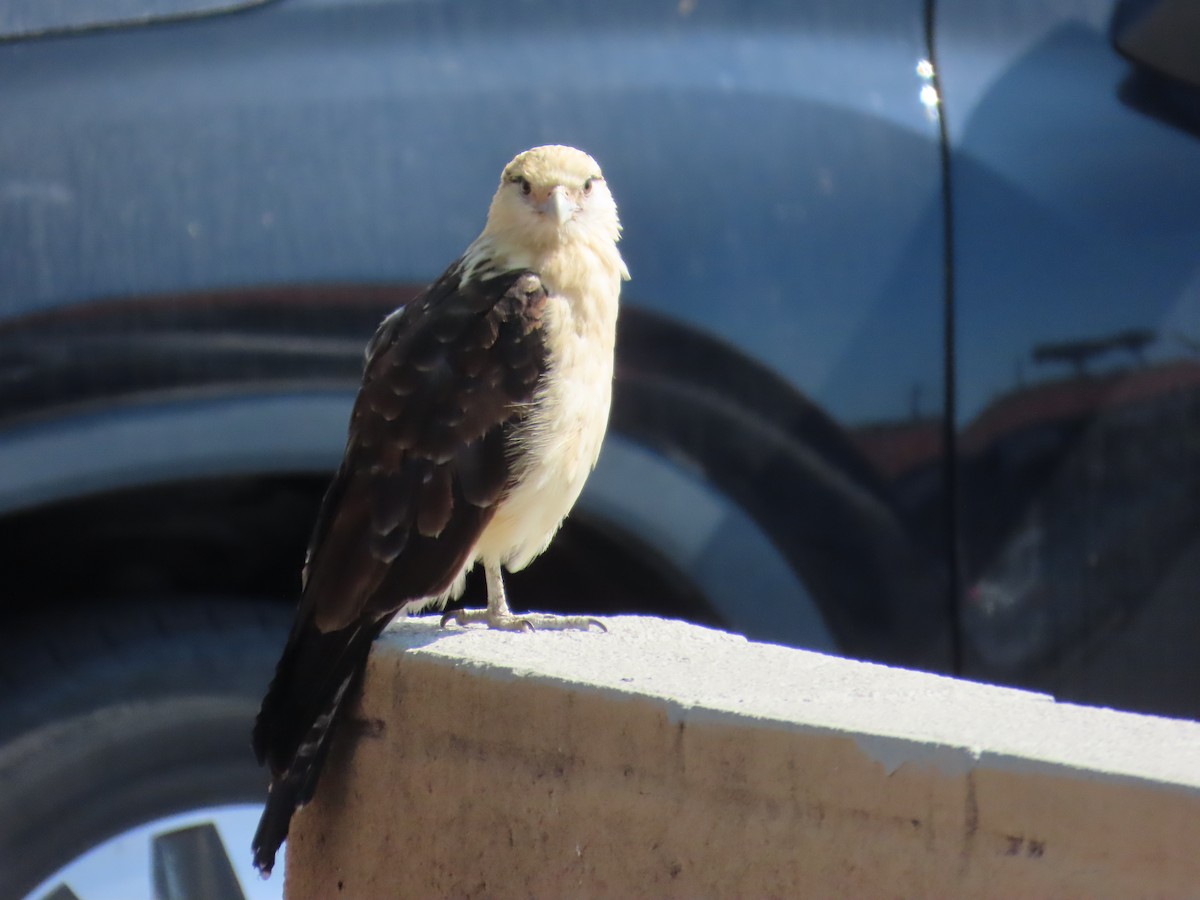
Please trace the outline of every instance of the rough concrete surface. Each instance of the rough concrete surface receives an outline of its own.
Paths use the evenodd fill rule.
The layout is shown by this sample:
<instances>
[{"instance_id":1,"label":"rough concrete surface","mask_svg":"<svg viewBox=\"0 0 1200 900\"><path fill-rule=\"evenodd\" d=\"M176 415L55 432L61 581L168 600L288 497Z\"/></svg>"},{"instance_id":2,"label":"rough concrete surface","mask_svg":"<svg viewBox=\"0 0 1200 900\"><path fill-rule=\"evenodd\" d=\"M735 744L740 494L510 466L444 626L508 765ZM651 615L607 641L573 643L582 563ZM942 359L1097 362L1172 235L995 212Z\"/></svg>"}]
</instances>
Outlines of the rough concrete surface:
<instances>
[{"instance_id":1,"label":"rough concrete surface","mask_svg":"<svg viewBox=\"0 0 1200 900\"><path fill-rule=\"evenodd\" d=\"M433 618L395 624L374 649L358 709L343 723L314 802L297 815L287 849L288 898L467 897L1200 897L1200 724L1056 703L1048 697L767 645L683 623L636 617L606 619L610 632L513 634L439 627Z\"/></svg>"}]
</instances>

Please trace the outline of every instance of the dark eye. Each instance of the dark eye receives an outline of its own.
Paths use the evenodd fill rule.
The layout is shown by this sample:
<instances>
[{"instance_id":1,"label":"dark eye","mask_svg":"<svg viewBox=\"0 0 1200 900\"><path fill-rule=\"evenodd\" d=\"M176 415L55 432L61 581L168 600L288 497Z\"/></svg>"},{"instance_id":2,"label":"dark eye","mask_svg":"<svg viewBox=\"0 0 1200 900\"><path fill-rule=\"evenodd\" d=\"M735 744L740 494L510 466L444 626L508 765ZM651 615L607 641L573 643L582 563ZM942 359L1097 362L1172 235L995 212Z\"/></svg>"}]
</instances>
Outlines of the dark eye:
<instances>
[{"instance_id":1,"label":"dark eye","mask_svg":"<svg viewBox=\"0 0 1200 900\"><path fill-rule=\"evenodd\" d=\"M513 183L520 185L523 195L529 195L531 191L531 186L529 181L523 176L514 176L512 179Z\"/></svg>"},{"instance_id":2,"label":"dark eye","mask_svg":"<svg viewBox=\"0 0 1200 900\"><path fill-rule=\"evenodd\" d=\"M585 194L590 193L593 187L594 183L596 179L594 177L590 177L586 179L583 185L583 190Z\"/></svg>"}]
</instances>

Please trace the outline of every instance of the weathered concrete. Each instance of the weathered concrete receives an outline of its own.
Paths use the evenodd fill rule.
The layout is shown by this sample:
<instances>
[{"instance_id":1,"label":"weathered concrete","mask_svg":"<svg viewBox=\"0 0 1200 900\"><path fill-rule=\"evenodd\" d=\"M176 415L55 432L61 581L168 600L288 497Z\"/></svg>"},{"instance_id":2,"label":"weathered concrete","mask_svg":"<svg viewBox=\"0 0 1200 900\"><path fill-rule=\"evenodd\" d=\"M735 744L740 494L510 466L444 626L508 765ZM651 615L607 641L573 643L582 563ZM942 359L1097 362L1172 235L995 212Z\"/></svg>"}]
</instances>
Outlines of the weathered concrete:
<instances>
[{"instance_id":1,"label":"weathered concrete","mask_svg":"<svg viewBox=\"0 0 1200 900\"><path fill-rule=\"evenodd\" d=\"M375 648L356 718L342 729L315 802L297 815L287 851L288 898L479 897L1200 897L1200 725L1056 703L1047 697L765 645L681 623L628 617L607 620L611 633L506 634L438 627L431 618L400 623Z\"/></svg>"}]
</instances>

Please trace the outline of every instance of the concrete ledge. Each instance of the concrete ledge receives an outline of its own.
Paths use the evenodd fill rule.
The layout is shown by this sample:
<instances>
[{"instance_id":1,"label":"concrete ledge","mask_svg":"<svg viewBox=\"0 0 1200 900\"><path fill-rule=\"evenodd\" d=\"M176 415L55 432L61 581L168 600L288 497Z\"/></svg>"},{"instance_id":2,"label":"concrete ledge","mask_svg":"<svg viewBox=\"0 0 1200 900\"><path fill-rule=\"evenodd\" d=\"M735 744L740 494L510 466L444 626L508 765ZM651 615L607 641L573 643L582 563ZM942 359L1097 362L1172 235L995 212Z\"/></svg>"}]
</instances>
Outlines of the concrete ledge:
<instances>
[{"instance_id":1,"label":"concrete ledge","mask_svg":"<svg viewBox=\"0 0 1200 900\"><path fill-rule=\"evenodd\" d=\"M436 618L400 622L375 646L356 718L341 729L315 801L297 815L287 849L288 898L465 897L1103 897L1196 896L1200 889L1200 724L1059 704L1047 697L761 644L678 622L623 616L606 620L611 632L511 634L437 627Z\"/></svg>"}]
</instances>

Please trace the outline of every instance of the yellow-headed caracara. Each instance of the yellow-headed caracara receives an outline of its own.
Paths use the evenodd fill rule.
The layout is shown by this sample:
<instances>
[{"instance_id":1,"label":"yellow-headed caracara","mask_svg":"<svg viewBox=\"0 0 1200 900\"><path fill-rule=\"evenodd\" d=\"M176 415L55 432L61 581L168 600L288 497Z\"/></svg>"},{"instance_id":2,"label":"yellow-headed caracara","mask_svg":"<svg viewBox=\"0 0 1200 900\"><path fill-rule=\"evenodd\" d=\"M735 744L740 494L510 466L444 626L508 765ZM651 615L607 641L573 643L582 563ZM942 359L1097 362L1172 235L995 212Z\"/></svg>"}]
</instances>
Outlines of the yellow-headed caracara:
<instances>
[{"instance_id":1,"label":"yellow-headed caracara","mask_svg":"<svg viewBox=\"0 0 1200 900\"><path fill-rule=\"evenodd\" d=\"M268 875L296 808L312 799L332 724L363 671L372 642L395 615L443 605L461 592L467 572L478 562L484 567L488 597L486 610L450 614L446 619L504 629L587 628L595 619L512 614L506 602L500 569L519 570L544 551L578 497L600 451L610 406L620 281L629 277L616 245L621 232L614 200L594 159L577 149L548 145L519 154L504 170L482 233L430 288L384 320L367 348L363 382L352 412L343 462L324 499L311 539L303 574L303 593L292 630L255 724L253 744L260 763L269 764L273 783L253 845L255 865Z\"/></svg>"}]
</instances>

